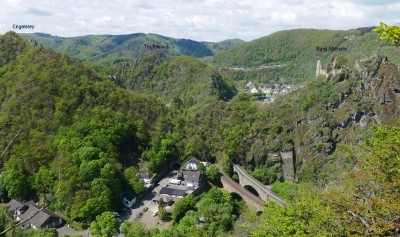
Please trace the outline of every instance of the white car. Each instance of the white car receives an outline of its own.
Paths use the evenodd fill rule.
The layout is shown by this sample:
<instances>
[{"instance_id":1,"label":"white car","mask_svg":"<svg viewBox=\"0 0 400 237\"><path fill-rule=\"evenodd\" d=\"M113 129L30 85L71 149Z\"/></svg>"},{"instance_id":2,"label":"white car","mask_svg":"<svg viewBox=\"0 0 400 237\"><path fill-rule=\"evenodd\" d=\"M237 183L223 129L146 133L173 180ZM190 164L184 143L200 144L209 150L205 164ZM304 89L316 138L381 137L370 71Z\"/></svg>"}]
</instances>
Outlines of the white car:
<instances>
[{"instance_id":1,"label":"white car","mask_svg":"<svg viewBox=\"0 0 400 237\"><path fill-rule=\"evenodd\" d=\"M113 215L117 218L121 217L120 216L119 213L115 212L112 212Z\"/></svg>"},{"instance_id":2,"label":"white car","mask_svg":"<svg viewBox=\"0 0 400 237\"><path fill-rule=\"evenodd\" d=\"M158 212L157 210L155 211L154 211L152 215L155 216L157 216Z\"/></svg>"}]
</instances>

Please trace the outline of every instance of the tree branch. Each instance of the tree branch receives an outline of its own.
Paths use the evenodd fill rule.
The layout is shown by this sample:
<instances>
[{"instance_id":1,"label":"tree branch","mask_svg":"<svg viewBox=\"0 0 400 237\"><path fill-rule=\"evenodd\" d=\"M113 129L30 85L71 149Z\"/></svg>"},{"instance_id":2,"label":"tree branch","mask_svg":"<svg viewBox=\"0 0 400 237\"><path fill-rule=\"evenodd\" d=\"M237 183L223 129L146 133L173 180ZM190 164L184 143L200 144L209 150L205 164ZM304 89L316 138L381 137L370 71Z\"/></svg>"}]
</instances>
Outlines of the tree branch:
<instances>
[{"instance_id":1,"label":"tree branch","mask_svg":"<svg viewBox=\"0 0 400 237\"><path fill-rule=\"evenodd\" d=\"M31 215L31 216L21 221L6 229L0 233L0 236L2 236L9 231L21 225L27 221L31 219L45 208L49 206L50 202L49 204L45 205L36 212ZM56 196L60 189L60 173L59 171L58 184L58 188L52 197L52 200L54 200Z\"/></svg>"},{"instance_id":2,"label":"tree branch","mask_svg":"<svg viewBox=\"0 0 400 237\"><path fill-rule=\"evenodd\" d=\"M0 157L0 159L1 159L9 147L13 142L14 140L19 134L21 130L20 128L17 133L12 139L3 151Z\"/></svg>"},{"instance_id":3,"label":"tree branch","mask_svg":"<svg viewBox=\"0 0 400 237\"><path fill-rule=\"evenodd\" d=\"M366 227L368 232L372 232L377 235L382 236L383 236L383 234L375 229L371 228L371 226L365 219L365 218L360 215L357 214L349 210L346 212L348 213L354 217L360 220L365 227Z\"/></svg>"}]
</instances>

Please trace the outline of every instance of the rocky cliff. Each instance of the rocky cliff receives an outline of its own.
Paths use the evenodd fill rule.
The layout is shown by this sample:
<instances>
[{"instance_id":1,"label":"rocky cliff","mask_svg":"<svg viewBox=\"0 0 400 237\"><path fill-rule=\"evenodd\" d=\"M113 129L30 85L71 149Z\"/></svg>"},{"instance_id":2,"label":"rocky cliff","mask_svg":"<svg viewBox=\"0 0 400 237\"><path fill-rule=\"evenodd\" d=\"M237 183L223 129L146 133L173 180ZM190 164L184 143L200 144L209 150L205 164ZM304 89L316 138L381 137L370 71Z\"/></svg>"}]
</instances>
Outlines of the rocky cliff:
<instances>
[{"instance_id":1,"label":"rocky cliff","mask_svg":"<svg viewBox=\"0 0 400 237\"><path fill-rule=\"evenodd\" d=\"M355 66L349 66L335 75L331 74L315 79L320 84L319 95L312 97L314 105L305 111L296 112L297 117L294 121L294 127L291 136L293 137L295 150L299 157L297 166L300 176L308 176L316 170L324 170L323 166L330 167L325 170L327 177L333 174L332 166L344 167L353 163L350 150L358 146L363 143L374 125L385 124L393 124L400 116L400 72L398 67L390 63L387 58L383 56L379 57L375 56L367 60L355 62ZM301 92L303 97L310 97Z\"/></svg>"}]
</instances>

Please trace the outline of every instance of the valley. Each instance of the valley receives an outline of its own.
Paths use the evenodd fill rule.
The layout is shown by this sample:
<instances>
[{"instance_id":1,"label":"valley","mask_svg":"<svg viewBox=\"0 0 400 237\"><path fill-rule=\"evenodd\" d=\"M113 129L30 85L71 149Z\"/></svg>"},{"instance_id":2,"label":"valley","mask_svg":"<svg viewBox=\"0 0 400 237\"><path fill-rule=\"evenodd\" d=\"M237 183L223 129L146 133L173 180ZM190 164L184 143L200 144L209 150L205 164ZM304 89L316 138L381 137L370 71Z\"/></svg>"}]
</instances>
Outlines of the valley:
<instances>
[{"instance_id":1,"label":"valley","mask_svg":"<svg viewBox=\"0 0 400 237\"><path fill-rule=\"evenodd\" d=\"M399 232L399 191L400 111L400 48L380 39L380 35L369 27L346 30L325 30L303 29L285 30L247 42L237 39L218 42L204 42L168 37L156 34L96 35L73 37L60 37L42 33L24 34L8 32L0 37L0 149L1 153L0 200L4 204L0 212L0 229L8 236L52 237L73 235L162 237L169 236L351 236L396 236ZM16 221L26 211L24 206L36 205L50 210L62 220L64 232L49 228L37 228L27 219L24 225L33 228L21 229ZM10 206L11 200L22 201L20 209ZM331 46L338 50L327 50Z\"/></svg>"}]
</instances>

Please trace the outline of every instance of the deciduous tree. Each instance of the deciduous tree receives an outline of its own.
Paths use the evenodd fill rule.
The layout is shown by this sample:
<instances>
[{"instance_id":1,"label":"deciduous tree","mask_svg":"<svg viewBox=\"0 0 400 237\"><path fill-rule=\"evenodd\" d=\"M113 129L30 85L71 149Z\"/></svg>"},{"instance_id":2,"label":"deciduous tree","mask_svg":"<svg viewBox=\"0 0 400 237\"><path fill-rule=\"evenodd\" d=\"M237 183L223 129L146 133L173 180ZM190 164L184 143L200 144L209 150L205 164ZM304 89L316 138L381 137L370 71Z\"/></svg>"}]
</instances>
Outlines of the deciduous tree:
<instances>
[{"instance_id":1,"label":"deciduous tree","mask_svg":"<svg viewBox=\"0 0 400 237\"><path fill-rule=\"evenodd\" d=\"M96 217L96 220L92 222L89 228L89 230L90 234L94 237L111 237L119 233L118 225L118 221L116 217L110 212L105 212L100 215Z\"/></svg>"}]
</instances>

